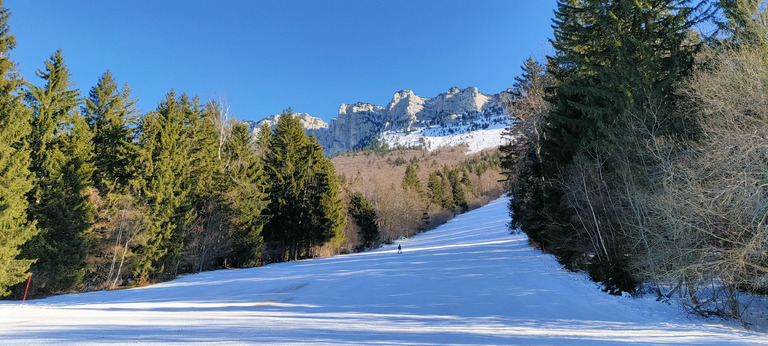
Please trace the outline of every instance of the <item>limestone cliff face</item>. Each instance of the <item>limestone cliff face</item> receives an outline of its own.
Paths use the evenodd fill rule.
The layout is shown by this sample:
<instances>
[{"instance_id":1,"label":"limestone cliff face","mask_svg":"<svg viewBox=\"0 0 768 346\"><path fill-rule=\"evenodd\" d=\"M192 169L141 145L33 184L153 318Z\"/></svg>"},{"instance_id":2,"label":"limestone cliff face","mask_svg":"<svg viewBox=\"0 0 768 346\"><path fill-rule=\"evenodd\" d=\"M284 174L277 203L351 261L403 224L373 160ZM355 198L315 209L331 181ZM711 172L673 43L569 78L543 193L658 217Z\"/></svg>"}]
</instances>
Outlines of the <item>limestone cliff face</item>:
<instances>
[{"instance_id":1,"label":"limestone cliff face","mask_svg":"<svg viewBox=\"0 0 768 346\"><path fill-rule=\"evenodd\" d=\"M339 108L339 114L336 118L332 119L328 128L320 131L313 131L323 146L326 154L331 155L352 150L361 148L367 146L375 135L380 132L386 120L386 113L384 107L365 103L357 103L353 105L342 104Z\"/></svg>"},{"instance_id":2,"label":"limestone cliff face","mask_svg":"<svg viewBox=\"0 0 768 346\"><path fill-rule=\"evenodd\" d=\"M505 96L510 90L491 95L480 93L477 88L472 87L461 89L455 87L432 98L422 98L409 89L396 92L386 107L367 103L341 104L338 114L328 125L320 119L301 113L297 114L307 133L314 133L323 146L326 154L331 155L365 147L384 132L409 132L415 129L435 126L454 127L459 131L470 128L472 124L482 123L486 126L506 121L504 102ZM265 122L272 126L278 121L280 115L275 115L258 122L249 122L255 134L261 125Z\"/></svg>"}]
</instances>

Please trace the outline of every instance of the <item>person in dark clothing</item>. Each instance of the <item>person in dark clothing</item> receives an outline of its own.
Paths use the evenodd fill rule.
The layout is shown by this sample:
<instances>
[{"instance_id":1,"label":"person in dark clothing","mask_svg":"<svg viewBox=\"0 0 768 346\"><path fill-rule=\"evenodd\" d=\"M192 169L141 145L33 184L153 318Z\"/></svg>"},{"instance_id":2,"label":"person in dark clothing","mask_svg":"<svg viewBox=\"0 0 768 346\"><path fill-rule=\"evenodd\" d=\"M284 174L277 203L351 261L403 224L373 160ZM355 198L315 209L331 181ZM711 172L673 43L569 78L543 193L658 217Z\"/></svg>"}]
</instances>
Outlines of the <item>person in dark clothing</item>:
<instances>
[{"instance_id":1,"label":"person in dark clothing","mask_svg":"<svg viewBox=\"0 0 768 346\"><path fill-rule=\"evenodd\" d=\"M402 253L402 251L401 244L398 244L398 253L397 251L398 255L400 253Z\"/></svg>"}]
</instances>

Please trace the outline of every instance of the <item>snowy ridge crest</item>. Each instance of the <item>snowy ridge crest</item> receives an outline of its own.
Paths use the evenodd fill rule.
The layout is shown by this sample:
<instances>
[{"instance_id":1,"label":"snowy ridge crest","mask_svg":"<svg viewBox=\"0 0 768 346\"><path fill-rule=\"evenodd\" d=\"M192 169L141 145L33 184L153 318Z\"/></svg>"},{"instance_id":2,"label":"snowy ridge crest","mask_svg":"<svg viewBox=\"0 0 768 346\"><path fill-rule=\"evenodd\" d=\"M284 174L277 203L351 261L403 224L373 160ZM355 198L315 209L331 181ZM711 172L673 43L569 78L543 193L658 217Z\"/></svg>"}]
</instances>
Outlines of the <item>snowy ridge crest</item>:
<instances>
[{"instance_id":1,"label":"snowy ridge crest","mask_svg":"<svg viewBox=\"0 0 768 346\"><path fill-rule=\"evenodd\" d=\"M361 149L377 141L386 143L392 146L421 146L431 150L446 146L467 144L472 152L501 145L503 131L508 122L504 100L510 96L511 89L492 95L482 94L475 86L462 89L455 87L430 99L419 96L409 89L396 92L386 107L362 102L340 105L338 114L329 124L303 113L297 114L307 133L314 133L323 146L326 154L333 155L356 149ZM274 115L257 122L248 122L252 129L256 134L264 122L274 127L280 115Z\"/></svg>"}]
</instances>

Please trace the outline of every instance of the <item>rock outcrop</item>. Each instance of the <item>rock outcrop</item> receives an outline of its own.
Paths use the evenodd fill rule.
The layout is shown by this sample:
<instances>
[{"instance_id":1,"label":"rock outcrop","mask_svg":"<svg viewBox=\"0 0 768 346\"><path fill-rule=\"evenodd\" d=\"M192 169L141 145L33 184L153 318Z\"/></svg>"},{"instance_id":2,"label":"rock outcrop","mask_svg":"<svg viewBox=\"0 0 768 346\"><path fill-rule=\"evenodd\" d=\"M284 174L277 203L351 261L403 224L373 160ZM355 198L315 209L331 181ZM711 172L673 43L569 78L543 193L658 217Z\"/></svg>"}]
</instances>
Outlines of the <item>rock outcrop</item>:
<instances>
[{"instance_id":1,"label":"rock outcrop","mask_svg":"<svg viewBox=\"0 0 768 346\"><path fill-rule=\"evenodd\" d=\"M470 131L477 128L506 123L504 100L508 99L511 89L498 94L488 95L479 92L477 88L472 87L461 89L455 87L432 98L422 98L410 90L397 91L386 107L367 103L343 104L339 107L338 115L328 124L319 119L303 113L297 114L307 133L314 133L323 146L326 154L332 155L368 146L385 132L392 133L402 132L409 133L418 129L437 127L445 128L453 134L457 131ZM257 122L249 122L255 134L264 122L272 126L278 121L280 115L274 115Z\"/></svg>"}]
</instances>

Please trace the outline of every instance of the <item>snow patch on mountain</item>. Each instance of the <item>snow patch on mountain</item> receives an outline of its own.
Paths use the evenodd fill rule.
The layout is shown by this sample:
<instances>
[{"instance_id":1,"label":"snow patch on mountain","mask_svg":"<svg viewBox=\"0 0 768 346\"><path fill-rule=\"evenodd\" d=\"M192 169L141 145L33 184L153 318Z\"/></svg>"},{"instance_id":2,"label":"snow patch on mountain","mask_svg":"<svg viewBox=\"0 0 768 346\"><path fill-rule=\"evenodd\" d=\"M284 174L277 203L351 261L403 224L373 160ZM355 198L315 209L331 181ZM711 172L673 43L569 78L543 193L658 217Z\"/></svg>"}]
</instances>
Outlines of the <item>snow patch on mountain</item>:
<instances>
[{"instance_id":1,"label":"snow patch on mountain","mask_svg":"<svg viewBox=\"0 0 768 346\"><path fill-rule=\"evenodd\" d=\"M395 93L386 107L368 103L342 104L339 108L338 116L332 119L329 124L303 113L298 113L302 124L308 134L315 134L328 156L352 150L362 149L376 142L385 142L393 146L423 146L432 150L440 147L467 144L472 152L499 146L504 142L501 135L509 120L505 105L511 94L511 89L492 95L482 94L475 86L462 89L455 87L430 99L419 96L410 90L402 90ZM248 122L254 133L258 132L263 122L273 127L280 115L274 115L258 122Z\"/></svg>"},{"instance_id":2,"label":"snow patch on mountain","mask_svg":"<svg viewBox=\"0 0 768 346\"><path fill-rule=\"evenodd\" d=\"M485 149L497 147L504 144L508 139L503 136L506 126L504 123L494 123L479 129L472 129L474 125L470 126L445 127L441 126L417 128L411 131L386 131L381 134L379 138L381 142L386 143L391 147L422 147L430 151L445 147L457 146L464 144L468 145L468 149L467 154L479 152Z\"/></svg>"}]
</instances>

